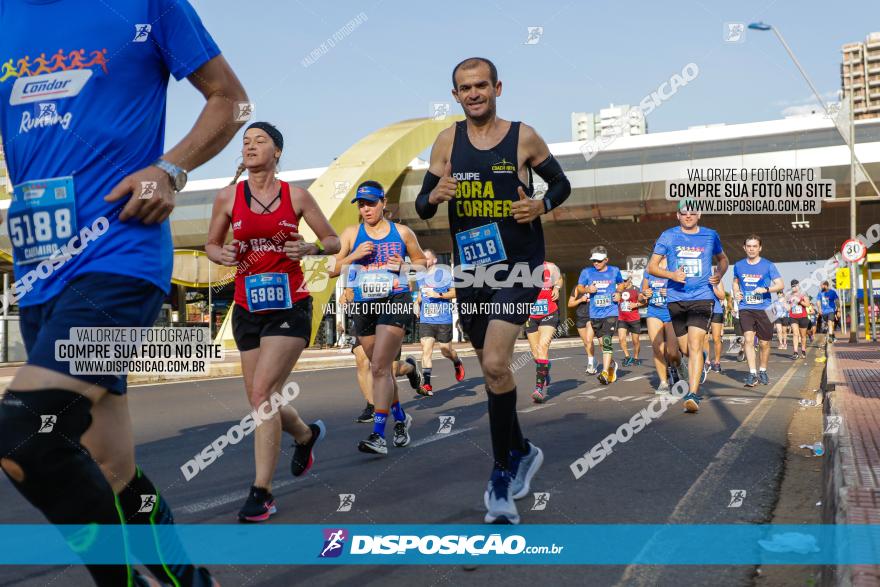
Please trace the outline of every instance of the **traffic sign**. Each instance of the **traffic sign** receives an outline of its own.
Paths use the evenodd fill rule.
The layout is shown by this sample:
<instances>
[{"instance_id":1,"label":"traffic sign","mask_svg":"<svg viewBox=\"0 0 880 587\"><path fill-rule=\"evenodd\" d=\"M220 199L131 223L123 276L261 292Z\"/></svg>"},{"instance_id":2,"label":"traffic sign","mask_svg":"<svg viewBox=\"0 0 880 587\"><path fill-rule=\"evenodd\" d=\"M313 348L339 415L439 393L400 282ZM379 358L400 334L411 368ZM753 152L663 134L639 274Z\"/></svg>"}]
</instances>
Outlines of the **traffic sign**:
<instances>
[{"instance_id":1,"label":"traffic sign","mask_svg":"<svg viewBox=\"0 0 880 587\"><path fill-rule=\"evenodd\" d=\"M844 242L841 248L841 252L844 259L849 263L857 263L863 259L867 252L866 246L861 242L855 239L849 239Z\"/></svg>"},{"instance_id":2,"label":"traffic sign","mask_svg":"<svg viewBox=\"0 0 880 587\"><path fill-rule=\"evenodd\" d=\"M836 289L839 291L844 291L850 289L851 285L850 280L850 273L848 268L838 268L836 271Z\"/></svg>"}]
</instances>

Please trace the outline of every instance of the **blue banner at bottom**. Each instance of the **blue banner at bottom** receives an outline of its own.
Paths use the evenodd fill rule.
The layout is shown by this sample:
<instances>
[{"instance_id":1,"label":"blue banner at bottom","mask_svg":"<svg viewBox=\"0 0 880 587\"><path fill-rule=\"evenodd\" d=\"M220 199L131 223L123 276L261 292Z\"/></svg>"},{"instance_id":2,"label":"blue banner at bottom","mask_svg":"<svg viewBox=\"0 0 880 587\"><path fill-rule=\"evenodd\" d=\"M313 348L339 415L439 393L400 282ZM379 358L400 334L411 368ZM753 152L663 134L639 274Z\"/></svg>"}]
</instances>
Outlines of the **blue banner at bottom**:
<instances>
[{"instance_id":1,"label":"blue banner at bottom","mask_svg":"<svg viewBox=\"0 0 880 587\"><path fill-rule=\"evenodd\" d=\"M880 564L880 525L532 525L510 526L463 525L211 525L143 526L96 526L0 525L0 565L122 564L127 562L212 565L395 564L428 564L689 565L761 565ZM155 545L161 544L161 556Z\"/></svg>"}]
</instances>

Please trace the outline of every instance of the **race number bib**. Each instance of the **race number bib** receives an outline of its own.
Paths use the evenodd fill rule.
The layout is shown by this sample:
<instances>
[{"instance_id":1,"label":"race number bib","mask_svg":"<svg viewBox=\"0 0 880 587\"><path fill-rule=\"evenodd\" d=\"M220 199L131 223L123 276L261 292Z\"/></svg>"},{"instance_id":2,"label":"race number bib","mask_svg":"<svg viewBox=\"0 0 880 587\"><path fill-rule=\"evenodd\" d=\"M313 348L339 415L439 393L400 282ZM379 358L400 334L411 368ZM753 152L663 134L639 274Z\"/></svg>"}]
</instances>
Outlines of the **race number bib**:
<instances>
[{"instance_id":1,"label":"race number bib","mask_svg":"<svg viewBox=\"0 0 880 587\"><path fill-rule=\"evenodd\" d=\"M245 277L245 289L248 302L248 307L251 312L288 309L292 307L288 275L284 273L262 273Z\"/></svg>"},{"instance_id":2,"label":"race number bib","mask_svg":"<svg viewBox=\"0 0 880 587\"><path fill-rule=\"evenodd\" d=\"M440 304L436 303L427 303L423 305L423 318L435 318L441 316L441 311Z\"/></svg>"},{"instance_id":3,"label":"race number bib","mask_svg":"<svg viewBox=\"0 0 880 587\"><path fill-rule=\"evenodd\" d=\"M651 304L658 307L666 307L666 297L662 295L657 291L654 291L650 300Z\"/></svg>"},{"instance_id":4,"label":"race number bib","mask_svg":"<svg viewBox=\"0 0 880 587\"><path fill-rule=\"evenodd\" d=\"M703 273L702 268L702 259L679 259L679 266L685 273L686 277L691 278L695 278L702 277Z\"/></svg>"},{"instance_id":5,"label":"race number bib","mask_svg":"<svg viewBox=\"0 0 880 587\"><path fill-rule=\"evenodd\" d=\"M631 306L632 306L631 302L626 301L628 302L621 302L620 307L620 311L627 312L631 311Z\"/></svg>"},{"instance_id":6,"label":"race number bib","mask_svg":"<svg viewBox=\"0 0 880 587\"><path fill-rule=\"evenodd\" d=\"M532 315L547 315L549 312L549 305L548 300L544 299L540 299L533 303L530 311Z\"/></svg>"},{"instance_id":7,"label":"race number bib","mask_svg":"<svg viewBox=\"0 0 880 587\"><path fill-rule=\"evenodd\" d=\"M456 234L456 241L462 265L478 266L496 263L507 259L503 243L496 223L491 223L480 227L463 231Z\"/></svg>"},{"instance_id":8,"label":"race number bib","mask_svg":"<svg viewBox=\"0 0 880 587\"><path fill-rule=\"evenodd\" d=\"M603 295L601 296L595 296L594 299L596 308L600 308L609 307L611 303L611 298L607 295Z\"/></svg>"},{"instance_id":9,"label":"race number bib","mask_svg":"<svg viewBox=\"0 0 880 587\"><path fill-rule=\"evenodd\" d=\"M745 295L744 300L745 305L755 305L763 303L764 299L763 294L757 294L753 292L750 292Z\"/></svg>"},{"instance_id":10,"label":"race number bib","mask_svg":"<svg viewBox=\"0 0 880 587\"><path fill-rule=\"evenodd\" d=\"M387 297L390 295L393 288L393 276L387 273L373 273L367 272L359 275L358 279L361 296L365 299L375 299Z\"/></svg>"},{"instance_id":11,"label":"race number bib","mask_svg":"<svg viewBox=\"0 0 880 587\"><path fill-rule=\"evenodd\" d=\"M69 176L24 182L14 187L14 196L8 212L8 230L13 247L14 260L20 264L35 263L49 258L72 238L77 231L74 186L73 178Z\"/></svg>"}]
</instances>

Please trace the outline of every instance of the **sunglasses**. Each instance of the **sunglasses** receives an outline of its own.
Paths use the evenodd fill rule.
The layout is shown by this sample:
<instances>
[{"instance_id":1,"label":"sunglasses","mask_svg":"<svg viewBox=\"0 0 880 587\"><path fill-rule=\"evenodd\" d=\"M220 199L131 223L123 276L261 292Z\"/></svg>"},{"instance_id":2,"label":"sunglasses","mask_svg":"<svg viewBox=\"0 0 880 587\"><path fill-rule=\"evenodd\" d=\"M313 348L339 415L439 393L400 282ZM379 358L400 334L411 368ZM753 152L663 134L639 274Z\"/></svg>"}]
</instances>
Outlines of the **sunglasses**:
<instances>
[{"instance_id":1,"label":"sunglasses","mask_svg":"<svg viewBox=\"0 0 880 587\"><path fill-rule=\"evenodd\" d=\"M359 199L357 202L359 208L362 207L366 206L371 208L376 206L379 202L378 200L374 201Z\"/></svg>"},{"instance_id":2,"label":"sunglasses","mask_svg":"<svg viewBox=\"0 0 880 587\"><path fill-rule=\"evenodd\" d=\"M600 260L591 260L592 263L596 264L605 262L608 259L604 259Z\"/></svg>"}]
</instances>

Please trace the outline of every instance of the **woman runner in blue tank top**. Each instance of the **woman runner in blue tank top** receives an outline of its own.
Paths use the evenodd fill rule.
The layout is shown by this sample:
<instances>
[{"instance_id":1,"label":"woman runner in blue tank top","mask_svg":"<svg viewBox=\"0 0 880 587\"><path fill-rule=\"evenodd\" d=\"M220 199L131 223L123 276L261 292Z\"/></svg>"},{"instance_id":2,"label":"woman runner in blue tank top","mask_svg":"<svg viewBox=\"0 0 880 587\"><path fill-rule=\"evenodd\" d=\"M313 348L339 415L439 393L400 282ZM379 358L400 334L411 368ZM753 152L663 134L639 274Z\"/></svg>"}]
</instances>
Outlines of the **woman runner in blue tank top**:
<instances>
[{"instance_id":1,"label":"woman runner in blue tank top","mask_svg":"<svg viewBox=\"0 0 880 587\"><path fill-rule=\"evenodd\" d=\"M678 341L673 330L669 313L667 307L667 289L668 279L655 276L646 272L643 277L640 298L647 303L647 312L646 323L648 334L652 347L654 364L660 381L655 393L660 394L669 393L671 385L675 384L678 380L678 367L680 360ZM661 263L661 268L665 268L665 259Z\"/></svg>"},{"instance_id":2,"label":"woman runner in blue tank top","mask_svg":"<svg viewBox=\"0 0 880 587\"><path fill-rule=\"evenodd\" d=\"M369 437L358 444L361 452L386 455L385 428L389 410L395 419L394 444L398 447L405 447L410 442L409 429L413 420L400 406L396 382L392 369L393 363L400 350L406 327L414 314L405 257L409 256L410 262L415 267L424 267L425 256L412 230L406 227L385 219L385 193L380 183L367 180L359 186L352 202L357 204L363 224L346 227L341 236L341 249L337 256L336 274L343 273L347 278L346 286L354 291L353 303L349 309L353 316L355 333L371 363L371 373L373 382L374 428Z\"/></svg>"}]
</instances>

